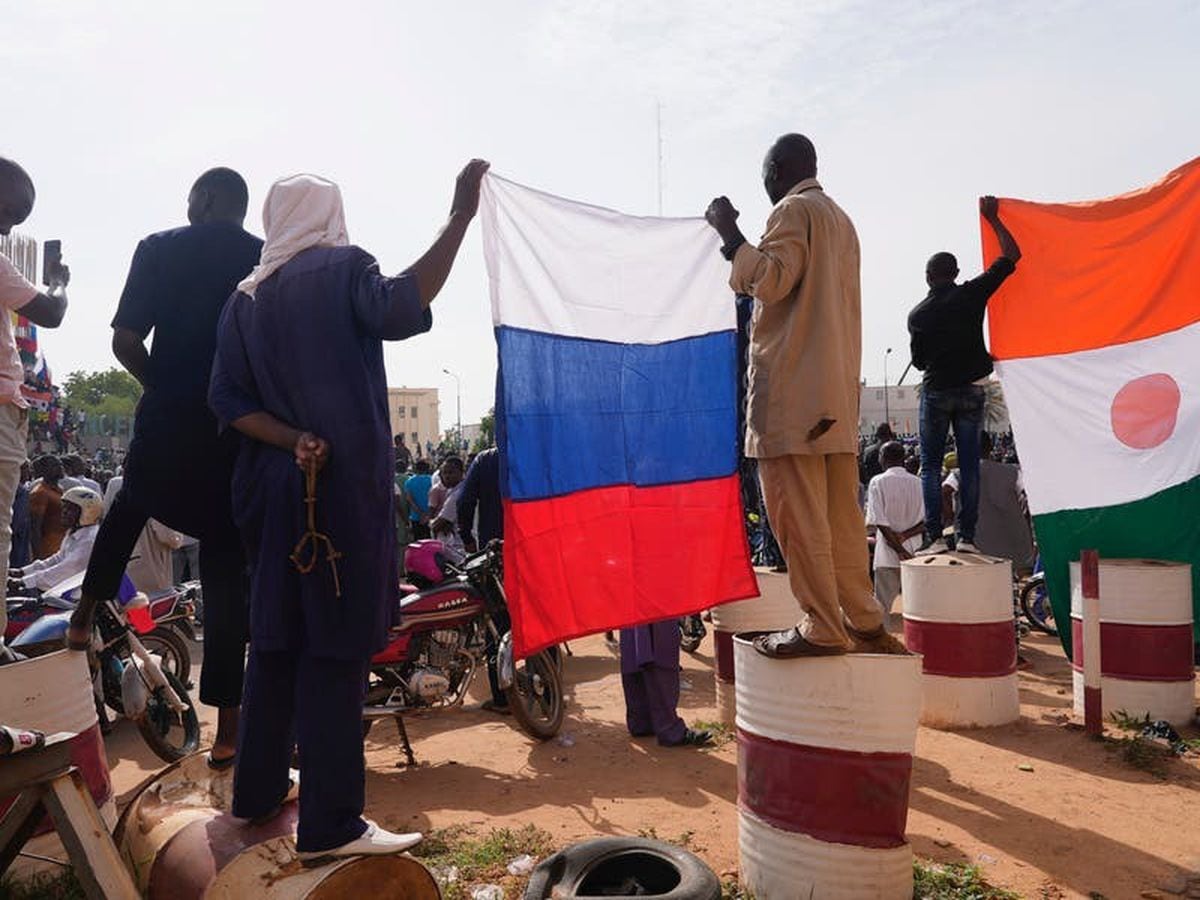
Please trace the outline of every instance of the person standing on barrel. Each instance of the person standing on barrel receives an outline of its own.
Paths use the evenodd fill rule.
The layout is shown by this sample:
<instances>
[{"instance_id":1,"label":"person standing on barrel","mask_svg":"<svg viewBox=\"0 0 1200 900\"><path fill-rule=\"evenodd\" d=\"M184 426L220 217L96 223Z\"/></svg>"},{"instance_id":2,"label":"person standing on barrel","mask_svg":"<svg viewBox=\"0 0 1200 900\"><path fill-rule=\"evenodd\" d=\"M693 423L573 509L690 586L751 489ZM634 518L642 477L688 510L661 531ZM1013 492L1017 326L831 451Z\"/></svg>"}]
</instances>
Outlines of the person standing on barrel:
<instances>
[{"instance_id":1,"label":"person standing on barrel","mask_svg":"<svg viewBox=\"0 0 1200 900\"><path fill-rule=\"evenodd\" d=\"M755 639L756 650L770 657L824 656L848 652L905 653L904 646L886 632L869 577L863 515L858 503L859 474L857 462L861 347L861 312L858 239L852 221L818 184L816 152L811 141L800 133L780 137L767 153L763 168L763 184L774 206L759 246L749 244L737 225L738 212L725 196L714 199L705 216L723 240L722 254L732 262L731 288L754 297L748 380L746 456L756 457L769 519L787 563L791 589L802 610L797 627Z\"/></svg>"},{"instance_id":2,"label":"person standing on barrel","mask_svg":"<svg viewBox=\"0 0 1200 900\"><path fill-rule=\"evenodd\" d=\"M448 222L426 253L398 277L383 277L374 258L348 241L340 190L330 181L302 174L275 182L264 205L265 244L260 263L242 283L223 313L209 395L216 417L241 435L233 485L236 516L251 562L250 643L232 813L255 822L275 814L290 792L289 769L294 740L300 760L298 851L302 859L402 852L420 841L420 834L394 834L362 818L365 802L362 708L370 657L385 644L387 626L399 604L393 487L395 455L390 428L382 344L429 331L432 321L429 306L445 282L477 205L486 163L476 159L460 173Z\"/></svg>"}]
</instances>

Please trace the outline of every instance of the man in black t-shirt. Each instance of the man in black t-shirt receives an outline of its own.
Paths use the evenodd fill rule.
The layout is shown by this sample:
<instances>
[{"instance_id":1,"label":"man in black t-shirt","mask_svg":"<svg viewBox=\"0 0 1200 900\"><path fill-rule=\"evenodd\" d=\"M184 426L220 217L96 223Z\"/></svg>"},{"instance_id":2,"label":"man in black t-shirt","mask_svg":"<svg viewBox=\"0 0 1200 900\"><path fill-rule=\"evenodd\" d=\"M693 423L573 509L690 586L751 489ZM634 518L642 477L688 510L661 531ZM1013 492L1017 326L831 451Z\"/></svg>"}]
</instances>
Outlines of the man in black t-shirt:
<instances>
[{"instance_id":1,"label":"man in black t-shirt","mask_svg":"<svg viewBox=\"0 0 1200 900\"><path fill-rule=\"evenodd\" d=\"M997 198L988 196L980 199L980 212L995 232L1002 252L985 273L961 284L954 282L959 273L956 259L951 253L937 253L928 261L925 275L931 292L908 314L912 364L924 373L920 404L921 475L925 510L925 539L917 555L944 552L949 548L942 535L941 470L948 433L953 427L960 471L960 503L957 550L978 553L974 543L979 501L980 436L983 426L985 391L983 386L994 367L983 340L983 321L989 298L1014 270L1021 253L1015 239L999 219Z\"/></svg>"},{"instance_id":2,"label":"man in black t-shirt","mask_svg":"<svg viewBox=\"0 0 1200 900\"><path fill-rule=\"evenodd\" d=\"M121 488L100 528L82 589L83 599L72 621L72 644L87 641L92 604L113 597L139 535L150 517L199 540L201 580L205 606L205 656L200 685L201 702L219 708L218 729L209 763L217 768L233 765L248 627L246 565L232 514L230 484L237 436L220 432L206 399L215 350L217 325L226 300L259 260L263 241L242 229L248 202L247 184L237 172L220 167L201 174L188 196L188 226L150 235L139 243L113 323L113 353L143 387ZM153 332L153 345L148 352L144 341Z\"/></svg>"}]
</instances>

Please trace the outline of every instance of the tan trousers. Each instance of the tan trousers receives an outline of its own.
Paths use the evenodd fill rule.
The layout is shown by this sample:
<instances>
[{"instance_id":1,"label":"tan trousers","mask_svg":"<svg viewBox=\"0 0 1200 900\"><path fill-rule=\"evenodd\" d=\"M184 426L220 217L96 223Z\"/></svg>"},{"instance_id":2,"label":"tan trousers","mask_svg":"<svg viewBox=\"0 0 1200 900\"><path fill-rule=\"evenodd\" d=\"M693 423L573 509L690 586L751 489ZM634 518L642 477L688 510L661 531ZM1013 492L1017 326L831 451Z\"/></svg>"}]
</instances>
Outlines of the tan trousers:
<instances>
[{"instance_id":1,"label":"tan trousers","mask_svg":"<svg viewBox=\"0 0 1200 900\"><path fill-rule=\"evenodd\" d=\"M12 512L14 500L20 479L20 470L26 456L27 411L10 403L0 403L0 598L6 598L6 591L12 536ZM6 606L0 602L0 640L2 640L7 623Z\"/></svg>"},{"instance_id":2,"label":"tan trousers","mask_svg":"<svg viewBox=\"0 0 1200 900\"><path fill-rule=\"evenodd\" d=\"M869 574L864 518L858 503L858 471L855 453L822 455L791 455L758 460L758 469L770 523L787 563L791 590L801 608L800 632L810 642L819 645L849 647L850 641L843 618L856 630L874 631L883 624L882 610L875 600Z\"/></svg>"}]
</instances>

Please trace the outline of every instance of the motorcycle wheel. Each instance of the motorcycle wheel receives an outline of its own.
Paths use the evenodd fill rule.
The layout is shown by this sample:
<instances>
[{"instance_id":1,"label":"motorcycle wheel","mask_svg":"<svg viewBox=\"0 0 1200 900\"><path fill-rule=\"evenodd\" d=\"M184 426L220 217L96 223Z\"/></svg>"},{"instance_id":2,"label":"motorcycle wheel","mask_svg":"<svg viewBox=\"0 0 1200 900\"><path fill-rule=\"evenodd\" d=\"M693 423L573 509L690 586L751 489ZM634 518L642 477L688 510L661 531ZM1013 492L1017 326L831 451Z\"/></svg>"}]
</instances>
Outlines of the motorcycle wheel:
<instances>
[{"instance_id":1,"label":"motorcycle wheel","mask_svg":"<svg viewBox=\"0 0 1200 900\"><path fill-rule=\"evenodd\" d=\"M544 651L514 663L514 683L506 692L512 714L523 730L536 739L544 741L554 737L560 730L565 713L561 679L558 666L550 654Z\"/></svg>"},{"instance_id":2,"label":"motorcycle wheel","mask_svg":"<svg viewBox=\"0 0 1200 900\"><path fill-rule=\"evenodd\" d=\"M1046 588L1044 578L1033 577L1022 588L1020 596L1020 602L1022 610L1026 618L1033 627L1051 636L1057 636L1059 632L1056 625L1054 614Z\"/></svg>"},{"instance_id":3,"label":"motorcycle wheel","mask_svg":"<svg viewBox=\"0 0 1200 900\"><path fill-rule=\"evenodd\" d=\"M137 721L137 725L144 740L159 758L167 762L175 762L193 753L198 749L200 740L200 728L193 700L181 681L172 672L164 671L164 677L185 705L184 713L177 715L165 701L163 688L151 692L144 714Z\"/></svg>"},{"instance_id":4,"label":"motorcycle wheel","mask_svg":"<svg viewBox=\"0 0 1200 900\"><path fill-rule=\"evenodd\" d=\"M162 670L173 673L184 686L191 686L190 672L191 668L190 650L182 635L170 626L159 626L147 634L140 636L141 642L147 651L160 657Z\"/></svg>"}]
</instances>

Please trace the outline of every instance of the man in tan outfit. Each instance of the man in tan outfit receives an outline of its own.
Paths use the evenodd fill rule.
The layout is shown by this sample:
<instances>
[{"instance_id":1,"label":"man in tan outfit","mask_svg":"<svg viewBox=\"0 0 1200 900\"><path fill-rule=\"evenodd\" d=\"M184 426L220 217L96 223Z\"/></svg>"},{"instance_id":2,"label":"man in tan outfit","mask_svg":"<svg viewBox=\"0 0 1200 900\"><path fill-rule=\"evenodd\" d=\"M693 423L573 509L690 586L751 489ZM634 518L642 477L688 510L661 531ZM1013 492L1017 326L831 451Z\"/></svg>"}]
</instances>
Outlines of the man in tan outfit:
<instances>
[{"instance_id":1,"label":"man in tan outfit","mask_svg":"<svg viewBox=\"0 0 1200 900\"><path fill-rule=\"evenodd\" d=\"M791 588L803 612L794 629L761 637L754 643L759 652L775 657L834 655L852 649L863 652L905 653L904 647L887 633L870 584L864 520L858 501L857 437L861 348L861 324L858 239L851 220L816 182L816 152L808 138L794 133L780 138L768 152L763 169L764 186L774 206L758 248L748 243L736 223L738 212L725 196L712 201L705 216L725 241L721 252L732 261L732 290L755 296L750 351L746 454L756 458L769 518L787 561Z\"/></svg>"}]
</instances>

